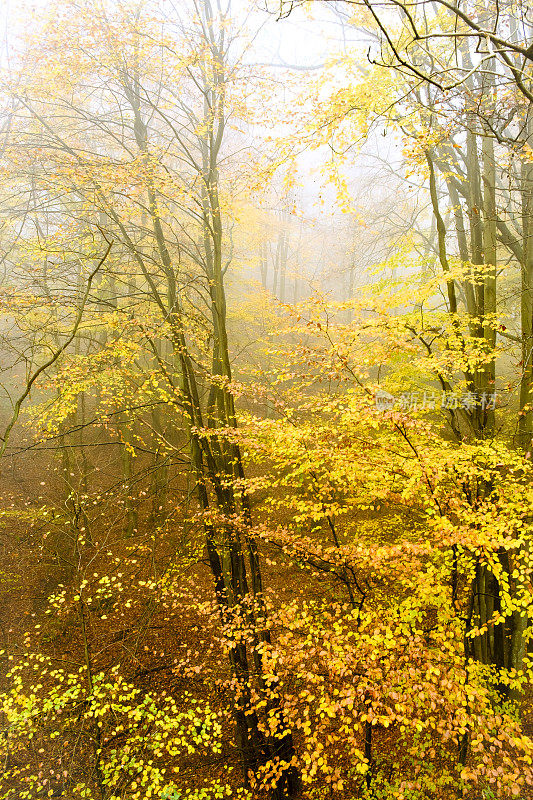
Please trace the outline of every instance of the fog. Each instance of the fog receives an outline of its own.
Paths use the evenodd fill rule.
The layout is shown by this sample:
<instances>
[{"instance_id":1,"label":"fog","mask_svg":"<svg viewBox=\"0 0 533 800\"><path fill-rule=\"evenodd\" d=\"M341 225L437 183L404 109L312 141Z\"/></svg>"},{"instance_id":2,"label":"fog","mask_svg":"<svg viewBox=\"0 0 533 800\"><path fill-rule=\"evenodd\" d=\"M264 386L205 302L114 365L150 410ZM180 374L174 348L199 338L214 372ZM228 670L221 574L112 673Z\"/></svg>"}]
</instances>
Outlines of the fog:
<instances>
[{"instance_id":1,"label":"fog","mask_svg":"<svg viewBox=\"0 0 533 800\"><path fill-rule=\"evenodd\" d=\"M14 4L1 5L0 201L0 754L0 800L64 797L68 800L319 800L527 799L533 782L531 730L533 350L533 86L530 9L523 4L320 0L41 0Z\"/></svg>"}]
</instances>

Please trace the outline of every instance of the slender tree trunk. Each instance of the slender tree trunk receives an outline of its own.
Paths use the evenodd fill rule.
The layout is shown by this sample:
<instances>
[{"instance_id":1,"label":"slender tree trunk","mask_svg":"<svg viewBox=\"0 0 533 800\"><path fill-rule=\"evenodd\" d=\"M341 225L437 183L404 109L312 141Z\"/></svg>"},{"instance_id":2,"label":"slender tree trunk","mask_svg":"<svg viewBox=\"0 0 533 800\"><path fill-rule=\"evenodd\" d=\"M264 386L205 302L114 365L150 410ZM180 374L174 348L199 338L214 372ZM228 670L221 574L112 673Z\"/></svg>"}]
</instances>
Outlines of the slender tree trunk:
<instances>
[{"instance_id":1,"label":"slender tree trunk","mask_svg":"<svg viewBox=\"0 0 533 800\"><path fill-rule=\"evenodd\" d=\"M169 464L162 447L160 436L164 436L164 428L161 407L155 406L152 411L152 427L154 432L153 441L154 451L152 463L151 510L148 522L149 529L153 530L159 526L164 518L165 514L165 506L168 488L169 472Z\"/></svg>"},{"instance_id":2,"label":"slender tree trunk","mask_svg":"<svg viewBox=\"0 0 533 800\"><path fill-rule=\"evenodd\" d=\"M482 146L483 168L483 246L486 269L484 280L484 337L488 353L489 361L484 367L483 391L489 396L495 393L495 380L496 360L495 356L496 336L496 325L495 321L496 309L497 239L496 214L496 175L494 153L494 143L491 135L485 135ZM491 436L494 431L495 414L492 403L488 403L483 410L482 427L485 436Z\"/></svg>"},{"instance_id":3,"label":"slender tree trunk","mask_svg":"<svg viewBox=\"0 0 533 800\"><path fill-rule=\"evenodd\" d=\"M266 290L267 286L268 270L268 247L266 242L261 242L260 249L260 272L262 288Z\"/></svg>"},{"instance_id":4,"label":"slender tree trunk","mask_svg":"<svg viewBox=\"0 0 533 800\"><path fill-rule=\"evenodd\" d=\"M523 254L521 266L521 328L522 350L522 372L520 386L520 402L518 432L518 441L521 448L527 451L531 451L533 432L533 359L532 355L533 341L533 164L529 159L524 158L521 169L522 224L523 234ZM528 120L528 135L529 143L533 145L533 123L530 116Z\"/></svg>"}]
</instances>

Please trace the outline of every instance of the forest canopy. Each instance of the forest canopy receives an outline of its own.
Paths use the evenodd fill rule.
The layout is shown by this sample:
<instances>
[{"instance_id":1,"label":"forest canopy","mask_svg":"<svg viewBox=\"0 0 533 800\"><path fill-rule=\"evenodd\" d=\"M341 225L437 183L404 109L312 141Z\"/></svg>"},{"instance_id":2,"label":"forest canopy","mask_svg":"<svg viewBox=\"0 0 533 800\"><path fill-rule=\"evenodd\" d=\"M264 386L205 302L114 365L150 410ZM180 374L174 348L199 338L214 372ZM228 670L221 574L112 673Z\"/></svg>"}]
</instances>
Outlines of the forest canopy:
<instances>
[{"instance_id":1,"label":"forest canopy","mask_svg":"<svg viewBox=\"0 0 533 800\"><path fill-rule=\"evenodd\" d=\"M1 10L0 112L0 568L2 603L0 618L0 800L146 800L298 800L526 800L533 796L532 623L533 511L533 11L524 0L43 0Z\"/></svg>"}]
</instances>

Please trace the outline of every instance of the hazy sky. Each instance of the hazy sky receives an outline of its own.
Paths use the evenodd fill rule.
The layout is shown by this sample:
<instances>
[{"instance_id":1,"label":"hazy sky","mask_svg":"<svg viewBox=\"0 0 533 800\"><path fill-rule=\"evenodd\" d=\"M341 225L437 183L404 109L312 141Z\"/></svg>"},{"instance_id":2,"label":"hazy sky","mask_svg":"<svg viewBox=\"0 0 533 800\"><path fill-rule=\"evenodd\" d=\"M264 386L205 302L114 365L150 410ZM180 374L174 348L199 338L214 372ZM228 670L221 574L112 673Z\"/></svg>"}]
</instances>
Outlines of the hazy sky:
<instances>
[{"instance_id":1,"label":"hazy sky","mask_svg":"<svg viewBox=\"0 0 533 800\"><path fill-rule=\"evenodd\" d=\"M318 74L313 68L339 57L349 51L359 50L361 61L365 64L368 43L361 34L343 25L340 16L334 13L332 4L314 3L309 9L295 8L288 17L280 20L277 16L278 0L231 0L233 15L242 19L247 28L257 32L245 59L251 63L273 65L274 73L277 68L282 79L284 65L302 68L302 87L308 77ZM319 173L325 159L331 157L331 151L323 148L302 153L298 160L301 186L299 199L306 213L322 217L328 217L335 208L335 190L325 185ZM369 170L377 169L376 155L383 162L398 166L400 154L397 141L388 135L384 137L378 133L363 147L359 156L354 152L345 168L356 195L361 184L367 192ZM24 0L24 12L20 0L0 0L0 19L3 42L3 62L5 67L5 43L16 34L21 24L38 24L39 13L49 0ZM181 11L181 0L163 0L163 4L168 3L169 14L175 3Z\"/></svg>"}]
</instances>

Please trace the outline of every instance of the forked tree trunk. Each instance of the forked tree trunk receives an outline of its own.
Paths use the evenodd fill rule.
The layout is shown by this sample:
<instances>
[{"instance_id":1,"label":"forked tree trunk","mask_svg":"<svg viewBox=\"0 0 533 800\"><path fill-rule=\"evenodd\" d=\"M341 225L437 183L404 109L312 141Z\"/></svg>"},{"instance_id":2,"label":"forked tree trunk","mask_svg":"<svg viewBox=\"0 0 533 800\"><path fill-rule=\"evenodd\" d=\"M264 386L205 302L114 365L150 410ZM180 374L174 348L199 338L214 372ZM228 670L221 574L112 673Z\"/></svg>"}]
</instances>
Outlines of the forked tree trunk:
<instances>
[{"instance_id":1,"label":"forked tree trunk","mask_svg":"<svg viewBox=\"0 0 533 800\"><path fill-rule=\"evenodd\" d=\"M466 184L462 191L467 203L469 223L469 241L465 227L459 195L454 179L448 173L446 183L454 215L457 240L462 261L473 265L472 278L464 283L467 310L471 318L470 333L479 340L481 348L487 353L487 362L470 377L466 374L467 384L480 396L490 397L495 392L496 298L498 221L497 217L494 143L488 134L483 137L480 155L476 131L474 125L467 133ZM485 558L476 559L474 578L470 589L466 618L466 633L477 627L484 631L474 637L465 636L465 652L467 657L500 669L520 669L524 655L524 634L527 621L519 611L504 612L502 583L510 587L512 593L519 593L523 589L513 577L514 567L512 556L502 548L495 554L496 562L492 568ZM529 442L531 438L531 421L524 406L531 390L532 296L533 258L528 261L525 246L522 268L522 314L524 371L522 381L521 408L525 410L519 423ZM444 272L448 271L444 225L439 213L434 172L429 158L433 210L437 218L440 261ZM474 415L472 431L475 438L483 439L494 434L494 410L479 407ZM531 219L532 194L526 191L532 187L533 165L523 166L522 180L523 219ZM457 307L455 289L448 282L449 307L452 315ZM502 697L513 695L503 680L499 687ZM506 614L503 622L494 624L493 618L502 611ZM476 275L475 265L482 267L482 275ZM530 243L525 238L524 245L533 246L533 236Z\"/></svg>"},{"instance_id":2,"label":"forked tree trunk","mask_svg":"<svg viewBox=\"0 0 533 800\"><path fill-rule=\"evenodd\" d=\"M521 274L521 311L522 371L520 386L519 437L519 445L526 451L531 452L533 432L533 358L532 354L533 344L533 162L527 158L523 159L521 170L522 222L523 240ZM528 122L528 144L533 145L533 122L530 116Z\"/></svg>"},{"instance_id":3,"label":"forked tree trunk","mask_svg":"<svg viewBox=\"0 0 533 800\"><path fill-rule=\"evenodd\" d=\"M237 426L233 397L228 384L232 378L226 322L226 302L222 261L223 229L218 190L218 173L217 160L225 123L223 104L224 57L213 34L214 19L208 3L204 7L204 31L214 69L211 75L206 64L204 93L205 135L198 137L202 158L200 202L203 219L203 258L210 298L212 331L212 375L205 414L202 406L194 362L190 356L183 324L184 313L177 284L176 273L166 240L158 205L158 198L150 160L148 156L147 129L142 117L138 79L125 80L125 89L134 117L134 130L140 154L146 156L148 207L147 214L166 283L166 307L147 265L115 214L114 218L139 265L170 330L175 361L179 376L179 386L190 445L191 461L196 474L196 487L200 507L207 513L213 504L221 521L215 525L210 520L205 522L206 545L223 626L231 625L232 617L244 615L253 629L256 646L267 639L268 633L255 619L250 604L251 596L261 606L261 577L256 547L250 535L242 533L234 518L239 515L246 523L248 511L242 497L237 497L234 488L235 480L244 478L239 446L230 441L224 431ZM252 704L252 673L247 645L237 640L229 648L230 668L238 686L233 709L237 744L241 757L245 782L270 760L278 759L288 765L282 769L274 795L280 800L295 797L299 790L298 774L292 763L294 751L291 734L265 736L261 731L258 715ZM253 647L251 657L258 682L262 682L263 668L259 647ZM167 378L173 380L159 359Z\"/></svg>"}]
</instances>

